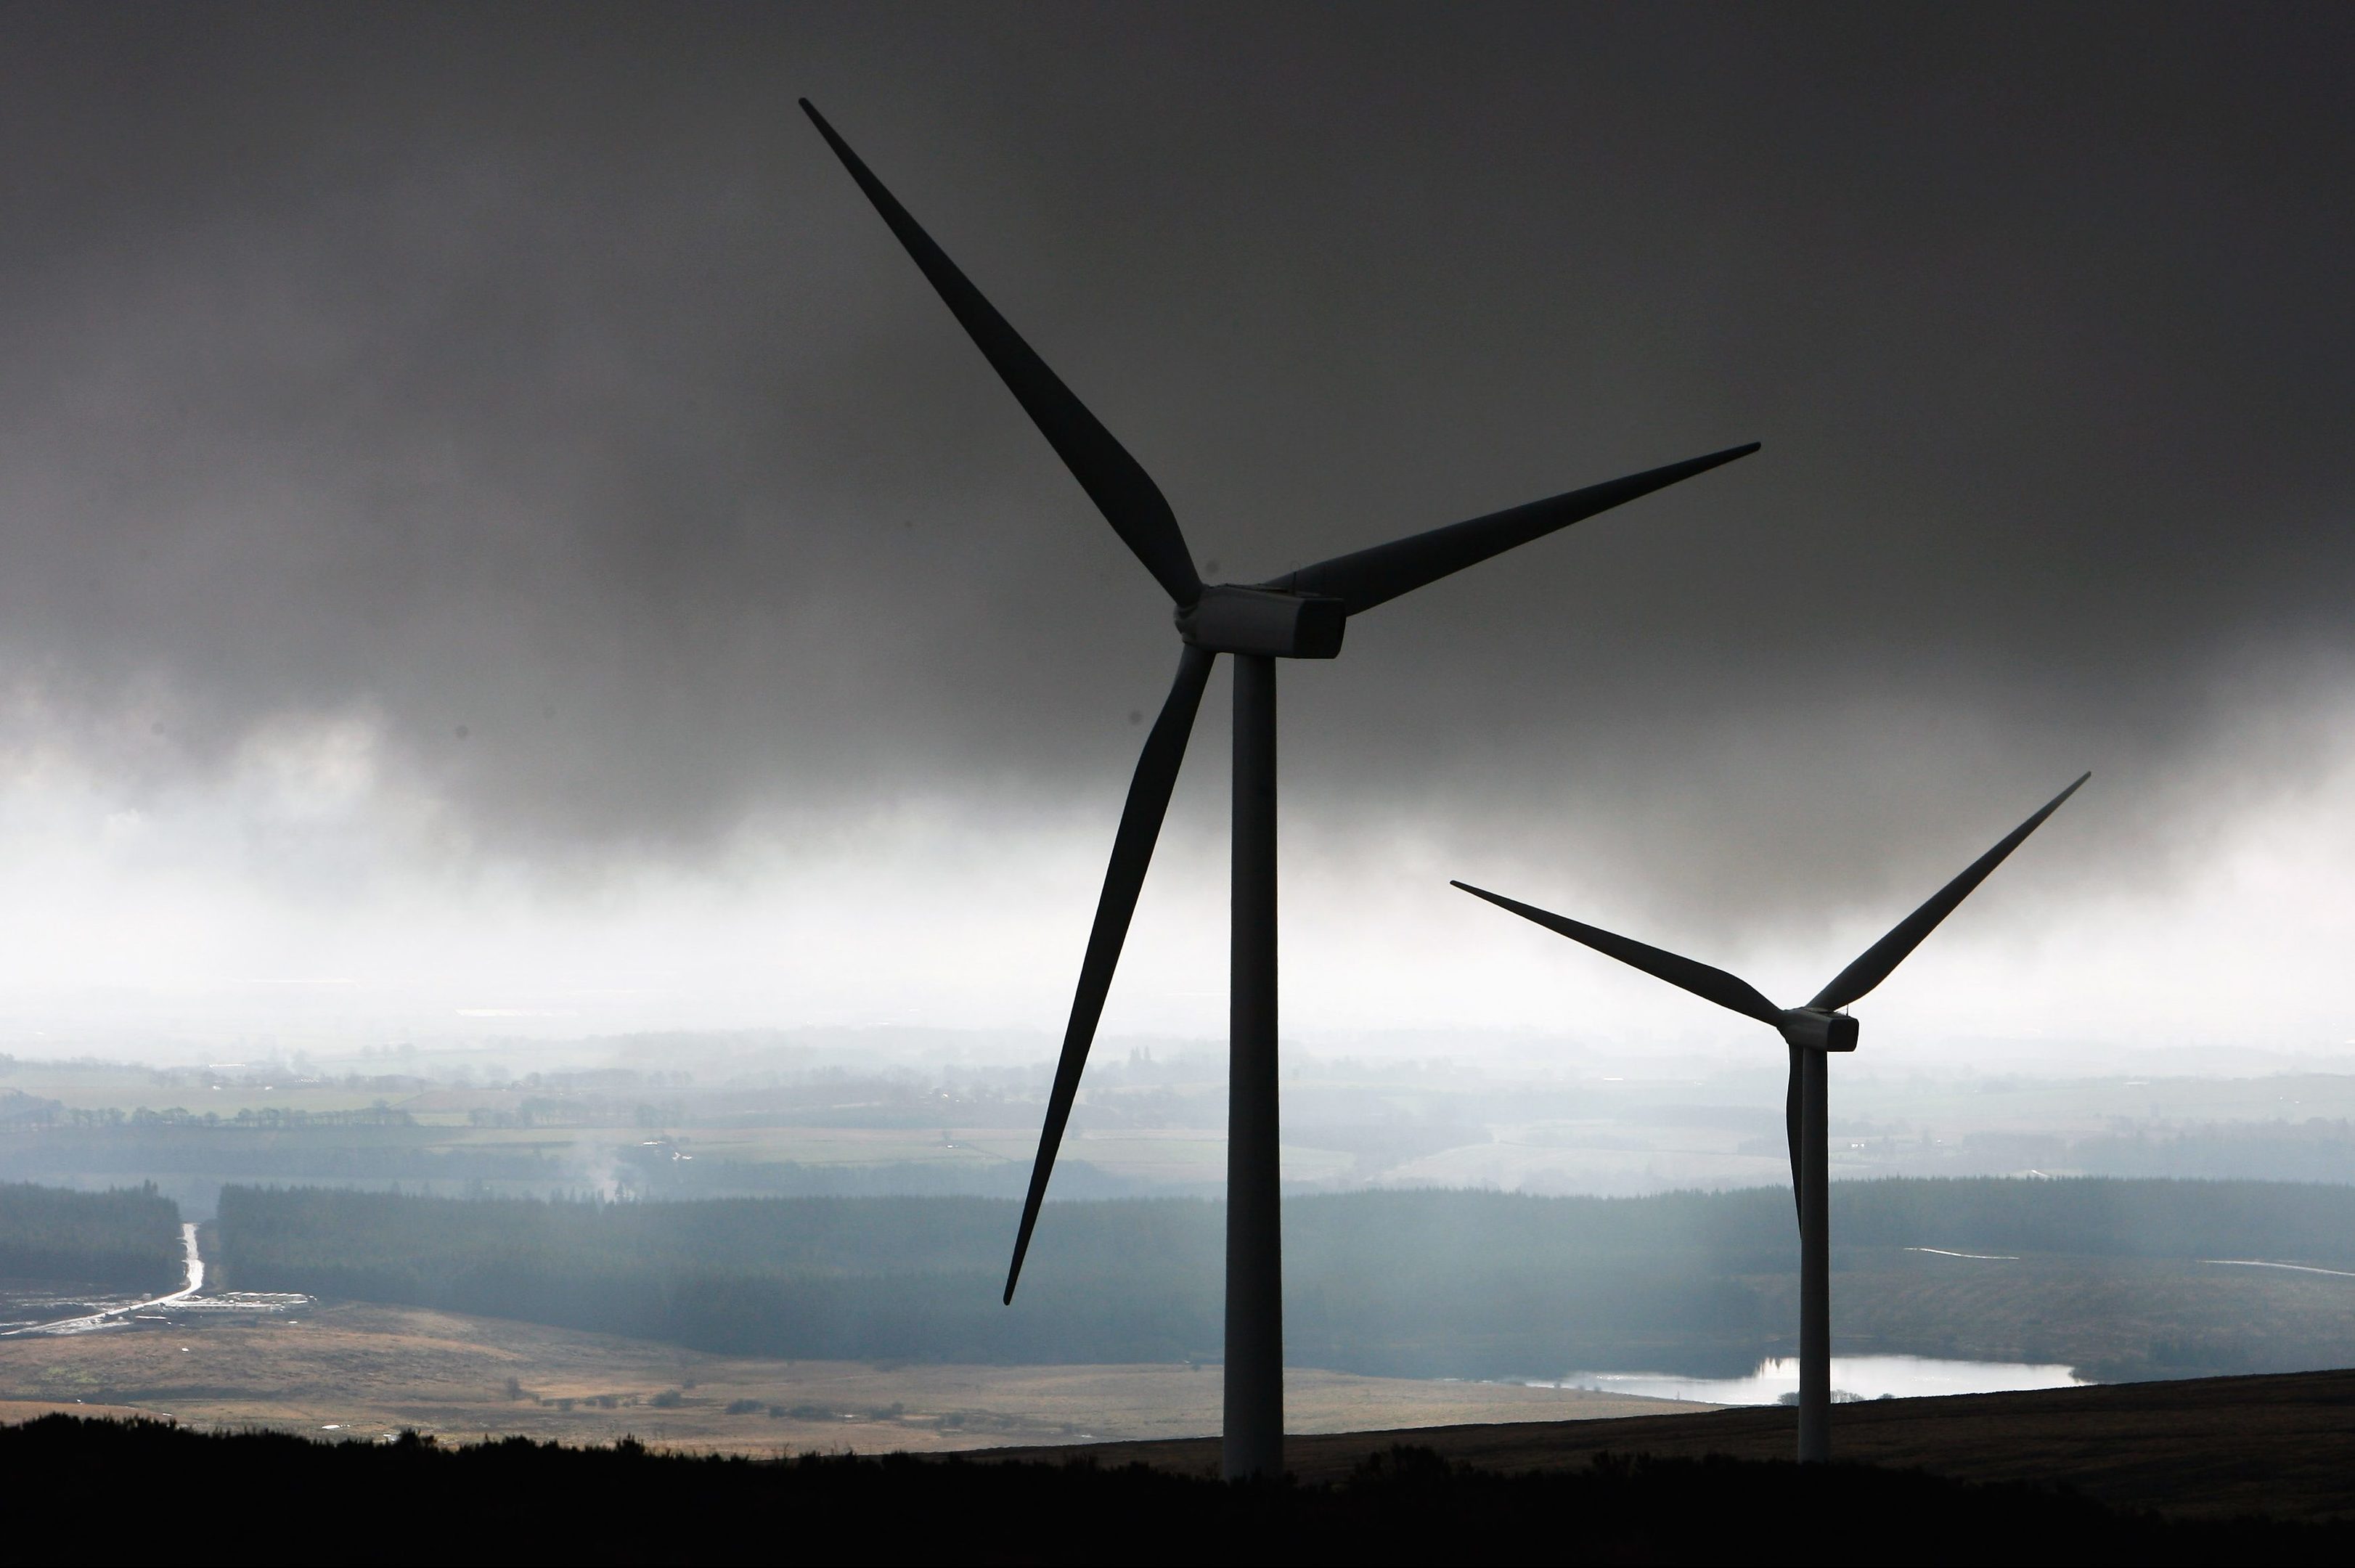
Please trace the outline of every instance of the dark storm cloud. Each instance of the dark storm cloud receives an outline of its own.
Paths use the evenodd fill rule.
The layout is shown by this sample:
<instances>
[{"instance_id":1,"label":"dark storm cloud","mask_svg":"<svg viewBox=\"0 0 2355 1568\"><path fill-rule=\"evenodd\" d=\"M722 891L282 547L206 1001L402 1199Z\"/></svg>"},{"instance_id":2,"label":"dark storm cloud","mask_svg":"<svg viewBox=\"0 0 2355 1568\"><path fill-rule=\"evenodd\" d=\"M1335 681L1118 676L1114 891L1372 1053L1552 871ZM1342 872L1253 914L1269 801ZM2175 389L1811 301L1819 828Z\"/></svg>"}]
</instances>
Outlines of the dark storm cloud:
<instances>
[{"instance_id":1,"label":"dark storm cloud","mask_svg":"<svg viewBox=\"0 0 2355 1568\"><path fill-rule=\"evenodd\" d=\"M1295 801L1464 829L1486 851L1652 859L1689 901L1732 897L1845 840L1897 848L1910 876L2005 827L2084 764L2101 770L2114 824L2186 815L2168 781L2209 776L2237 710L2285 702L2350 667L2348 417L2355 403L2347 80L2355 26L2339 11L1358 8L11 10L0 100L0 644L20 686L133 776L183 777L272 715L377 711L485 840L546 852L645 840L691 850L763 803L842 804L915 790L1111 803L1175 660L1166 609L791 106L808 92L1159 481L1215 575L1246 577L1749 438L1765 453L1362 618L1341 661L1287 681L1287 784ZM1188 788L1199 797L1224 770L1209 711Z\"/></svg>"}]
</instances>

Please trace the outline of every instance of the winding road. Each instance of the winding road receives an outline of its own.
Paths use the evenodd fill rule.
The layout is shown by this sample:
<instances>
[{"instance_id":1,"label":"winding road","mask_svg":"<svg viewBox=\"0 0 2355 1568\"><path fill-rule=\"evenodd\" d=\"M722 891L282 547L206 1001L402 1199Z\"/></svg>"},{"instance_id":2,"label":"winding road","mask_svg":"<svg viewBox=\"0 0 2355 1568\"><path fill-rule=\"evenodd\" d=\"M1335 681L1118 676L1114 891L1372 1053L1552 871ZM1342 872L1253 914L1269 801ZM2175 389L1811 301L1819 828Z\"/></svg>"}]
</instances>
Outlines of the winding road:
<instances>
[{"instance_id":1,"label":"winding road","mask_svg":"<svg viewBox=\"0 0 2355 1568\"><path fill-rule=\"evenodd\" d=\"M204 1265L198 1252L196 1223L184 1222L181 1227L185 1252L186 1280L182 1287L167 1295L80 1317L19 1328L0 1334L0 1338L32 1335L59 1335L91 1331L125 1321L138 1312L180 1302L196 1295L203 1287Z\"/></svg>"}]
</instances>

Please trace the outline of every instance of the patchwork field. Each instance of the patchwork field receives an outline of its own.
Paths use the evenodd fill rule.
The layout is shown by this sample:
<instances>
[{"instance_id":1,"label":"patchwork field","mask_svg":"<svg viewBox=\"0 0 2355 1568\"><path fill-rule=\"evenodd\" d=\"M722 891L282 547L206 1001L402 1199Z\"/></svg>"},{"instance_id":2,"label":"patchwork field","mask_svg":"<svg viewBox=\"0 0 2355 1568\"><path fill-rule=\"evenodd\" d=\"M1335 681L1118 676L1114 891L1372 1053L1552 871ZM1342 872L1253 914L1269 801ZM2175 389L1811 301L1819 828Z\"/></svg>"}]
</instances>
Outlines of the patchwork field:
<instances>
[{"instance_id":1,"label":"patchwork field","mask_svg":"<svg viewBox=\"0 0 2355 1568\"><path fill-rule=\"evenodd\" d=\"M266 1320L163 1322L103 1333L0 1340L0 1420L22 1420L64 1407L80 1413L167 1414L187 1423L376 1437L410 1428L456 1438L514 1435L589 1445L632 1435L656 1447L765 1455L816 1450L941 1452L1007 1445L1178 1438L1218 1430L1220 1370L1173 1365L995 1367L797 1361L710 1355L641 1341L415 1308L349 1304ZM1623 1417L1709 1407L1568 1390L1375 1378L1295 1369L1287 1378L1288 1425L1300 1433L1334 1433L1390 1427Z\"/></svg>"}]
</instances>

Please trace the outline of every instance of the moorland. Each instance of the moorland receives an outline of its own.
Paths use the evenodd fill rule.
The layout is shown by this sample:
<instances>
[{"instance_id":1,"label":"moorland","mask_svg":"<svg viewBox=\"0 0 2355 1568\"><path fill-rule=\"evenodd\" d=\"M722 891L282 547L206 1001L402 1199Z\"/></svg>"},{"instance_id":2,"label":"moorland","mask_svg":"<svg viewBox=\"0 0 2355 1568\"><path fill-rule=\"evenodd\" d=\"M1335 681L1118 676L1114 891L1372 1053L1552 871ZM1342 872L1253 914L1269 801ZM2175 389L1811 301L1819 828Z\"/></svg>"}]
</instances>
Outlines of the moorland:
<instances>
[{"instance_id":1,"label":"moorland","mask_svg":"<svg viewBox=\"0 0 2355 1568\"><path fill-rule=\"evenodd\" d=\"M1974 1483L1926 1469L1847 1464L1803 1467L1784 1460L1600 1456L1575 1465L1502 1470L1454 1462L1426 1444L1379 1439L1337 1479L1226 1484L1167 1467L1099 1461L833 1456L768 1462L657 1455L633 1442L588 1450L516 1440L453 1447L411 1437L389 1443L323 1443L277 1435L206 1435L157 1424L50 1418L0 1430L0 1466L42 1503L12 1520L13 1545L46 1562L128 1562L154 1555L149 1532L118 1524L125 1488L135 1491L148 1518L190 1521L172 1543L175 1557L192 1562L491 1560L532 1563L1974 1563L2026 1560L2101 1563L2315 1563L2345 1562L2355 1535L2347 1523L2175 1515L2112 1507L2049 1481Z\"/></svg>"},{"instance_id":2,"label":"moorland","mask_svg":"<svg viewBox=\"0 0 2355 1568\"><path fill-rule=\"evenodd\" d=\"M59 1412L170 1418L202 1429L258 1430L376 1439L411 1430L455 1440L515 1435L581 1446L634 1437L657 1448L773 1456L806 1451L945 1452L1007 1445L1187 1436L1218 1429L1220 1381L1217 1368L1166 1363L1053 1366L853 1361L720 1355L662 1343L414 1307L347 1301L269 1316L186 1314L101 1334L0 1339L0 1422ZM1287 1412L1294 1431L1344 1432L1387 1426L1561 1420L1700 1407L1582 1391L1455 1381L1389 1379L1295 1367L1286 1376Z\"/></svg>"}]
</instances>

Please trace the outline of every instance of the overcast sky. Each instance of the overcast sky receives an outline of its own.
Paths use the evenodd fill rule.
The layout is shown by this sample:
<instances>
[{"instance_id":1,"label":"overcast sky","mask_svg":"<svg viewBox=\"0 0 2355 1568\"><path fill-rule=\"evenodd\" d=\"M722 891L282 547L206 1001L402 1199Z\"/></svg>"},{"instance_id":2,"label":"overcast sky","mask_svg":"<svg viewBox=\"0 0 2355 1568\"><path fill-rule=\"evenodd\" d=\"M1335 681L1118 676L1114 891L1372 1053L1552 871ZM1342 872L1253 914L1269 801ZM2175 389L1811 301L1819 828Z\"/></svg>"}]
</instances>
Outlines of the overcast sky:
<instances>
[{"instance_id":1,"label":"overcast sky","mask_svg":"<svg viewBox=\"0 0 2355 1568\"><path fill-rule=\"evenodd\" d=\"M2330 1051L2355 1037L2342 977L2355 923L2355 17L2342 8L1273 7L5 8L0 24L0 1028L11 1040L437 1029L544 1016L569 1029L899 1019L1058 1030L1127 772L1176 659L1166 599L1095 514L793 105L806 93L1162 485L1208 577L1245 579L1740 441L1762 453L1365 614L1338 662L1283 670L1288 1026L1719 1029L1720 1019L1446 889L1457 875L1736 967L1794 1001L2083 768L2096 777L1870 1006L1911 1032L2157 1043L2249 1038ZM1213 1037L1223 1026L1225 680L1215 681L1107 1026Z\"/></svg>"}]
</instances>

